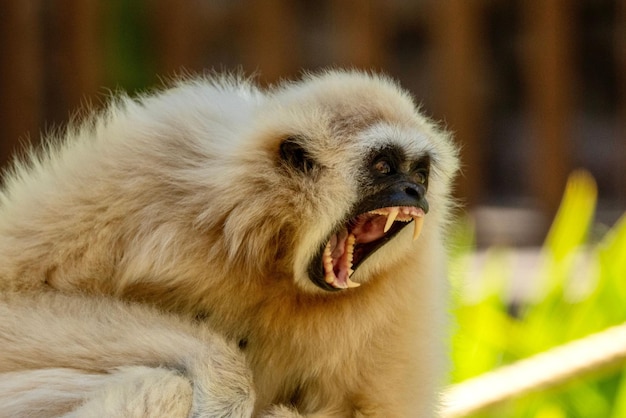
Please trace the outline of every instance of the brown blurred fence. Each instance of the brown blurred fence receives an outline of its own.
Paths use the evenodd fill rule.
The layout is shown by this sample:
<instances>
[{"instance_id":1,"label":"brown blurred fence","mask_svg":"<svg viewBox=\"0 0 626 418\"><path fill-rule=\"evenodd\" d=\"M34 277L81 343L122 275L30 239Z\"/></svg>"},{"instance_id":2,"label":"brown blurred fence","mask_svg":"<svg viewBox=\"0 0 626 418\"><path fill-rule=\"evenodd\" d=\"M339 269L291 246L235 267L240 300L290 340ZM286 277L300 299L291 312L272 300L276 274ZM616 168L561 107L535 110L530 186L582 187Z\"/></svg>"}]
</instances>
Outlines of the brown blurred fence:
<instances>
[{"instance_id":1,"label":"brown blurred fence","mask_svg":"<svg viewBox=\"0 0 626 418\"><path fill-rule=\"evenodd\" d=\"M167 77L183 69L196 72L206 68L256 70L262 83L297 75L301 69L314 69L332 65L384 70L410 88L429 114L446 122L463 146L464 171L459 183L459 194L467 203L527 203L551 212L557 204L568 172L583 165L597 177L603 204L624 208L626 197L626 99L626 0L532 0L518 1L496 0L329 0L316 2L303 0L142 0L1 0L0 11L0 165L5 163L27 137L36 143L40 132L65 122L72 111L90 102L101 103L106 88L143 88L158 83L158 73Z\"/></svg>"}]
</instances>

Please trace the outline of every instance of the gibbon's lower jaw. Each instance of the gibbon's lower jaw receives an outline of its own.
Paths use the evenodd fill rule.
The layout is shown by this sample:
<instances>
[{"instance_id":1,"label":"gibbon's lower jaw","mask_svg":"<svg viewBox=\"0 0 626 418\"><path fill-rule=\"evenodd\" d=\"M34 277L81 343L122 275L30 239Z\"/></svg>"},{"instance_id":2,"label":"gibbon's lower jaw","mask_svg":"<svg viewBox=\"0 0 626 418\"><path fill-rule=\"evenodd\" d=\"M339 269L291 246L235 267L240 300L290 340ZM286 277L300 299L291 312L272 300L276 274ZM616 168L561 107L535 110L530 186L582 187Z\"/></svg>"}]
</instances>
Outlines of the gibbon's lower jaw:
<instances>
[{"instance_id":1,"label":"gibbon's lower jaw","mask_svg":"<svg viewBox=\"0 0 626 418\"><path fill-rule=\"evenodd\" d=\"M338 290L361 286L353 281L349 278L362 262L369 256L390 240L413 220L414 228L413 239L416 240L419 236L422 228L425 212L422 208L411 206L394 206L380 208L368 211L348 220L343 227L329 237L325 245L313 260L309 270L309 276L314 283L325 290Z\"/></svg>"}]
</instances>

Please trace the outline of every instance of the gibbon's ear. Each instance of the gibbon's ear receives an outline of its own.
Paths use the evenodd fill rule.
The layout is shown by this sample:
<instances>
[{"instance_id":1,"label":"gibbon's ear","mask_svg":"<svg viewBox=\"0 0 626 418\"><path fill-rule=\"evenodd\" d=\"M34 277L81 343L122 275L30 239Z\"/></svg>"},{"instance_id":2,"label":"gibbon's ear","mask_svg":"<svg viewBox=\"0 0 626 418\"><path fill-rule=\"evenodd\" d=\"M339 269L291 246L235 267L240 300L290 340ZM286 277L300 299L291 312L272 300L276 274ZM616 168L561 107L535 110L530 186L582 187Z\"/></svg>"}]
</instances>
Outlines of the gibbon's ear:
<instances>
[{"instance_id":1,"label":"gibbon's ear","mask_svg":"<svg viewBox=\"0 0 626 418\"><path fill-rule=\"evenodd\" d=\"M280 156L283 163L296 170L305 174L310 174L314 172L318 166L318 163L312 158L301 144L302 140L295 137L287 137L280 145Z\"/></svg>"}]
</instances>

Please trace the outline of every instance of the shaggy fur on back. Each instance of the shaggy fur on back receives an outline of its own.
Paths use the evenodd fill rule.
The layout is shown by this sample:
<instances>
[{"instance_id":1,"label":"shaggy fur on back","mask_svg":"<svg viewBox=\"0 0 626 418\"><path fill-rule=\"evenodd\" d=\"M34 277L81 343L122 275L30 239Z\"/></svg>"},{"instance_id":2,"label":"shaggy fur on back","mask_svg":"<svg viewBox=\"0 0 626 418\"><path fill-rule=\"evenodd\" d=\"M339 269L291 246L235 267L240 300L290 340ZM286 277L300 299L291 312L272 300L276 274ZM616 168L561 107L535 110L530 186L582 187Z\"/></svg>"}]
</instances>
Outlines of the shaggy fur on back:
<instances>
[{"instance_id":1,"label":"shaggy fur on back","mask_svg":"<svg viewBox=\"0 0 626 418\"><path fill-rule=\"evenodd\" d=\"M53 138L46 150L17 165L4 177L0 200L0 409L12 416L122 416L425 417L435 415L437 388L444 370L446 293L444 234L451 210L450 185L457 170L457 150L448 136L420 114L410 96L388 78L356 72L330 71L263 90L241 77L215 76L180 81L169 89L134 99L121 95L106 110L67 130L63 138ZM329 241L335 243L359 205L384 192L378 182L394 180L372 171L382 152L389 152L397 174L410 173L418 162L428 161L428 183L423 185L428 206L420 238L412 241L413 227L403 228L356 267L349 279L361 286L347 289L314 281L315 258Z\"/></svg>"}]
</instances>

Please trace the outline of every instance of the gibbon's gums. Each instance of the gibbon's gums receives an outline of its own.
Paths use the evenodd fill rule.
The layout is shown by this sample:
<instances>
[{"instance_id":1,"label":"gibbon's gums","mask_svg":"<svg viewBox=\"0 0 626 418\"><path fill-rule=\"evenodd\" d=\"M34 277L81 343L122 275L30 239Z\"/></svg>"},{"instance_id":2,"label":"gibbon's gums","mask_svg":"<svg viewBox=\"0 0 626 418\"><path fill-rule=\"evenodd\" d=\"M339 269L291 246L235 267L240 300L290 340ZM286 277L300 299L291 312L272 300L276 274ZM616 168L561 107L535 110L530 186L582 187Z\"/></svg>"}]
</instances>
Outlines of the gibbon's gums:
<instances>
[{"instance_id":1,"label":"gibbon's gums","mask_svg":"<svg viewBox=\"0 0 626 418\"><path fill-rule=\"evenodd\" d=\"M0 415L15 417L79 416L180 417L426 417L436 415L437 391L445 372L446 288L444 234L451 217L450 186L458 167L457 150L449 136L420 114L410 96L386 77L350 71L328 71L263 90L240 76L211 76L177 81L171 88L136 98L116 97L107 108L48 141L46 149L16 163L4 176L0 203Z\"/></svg>"}]
</instances>

